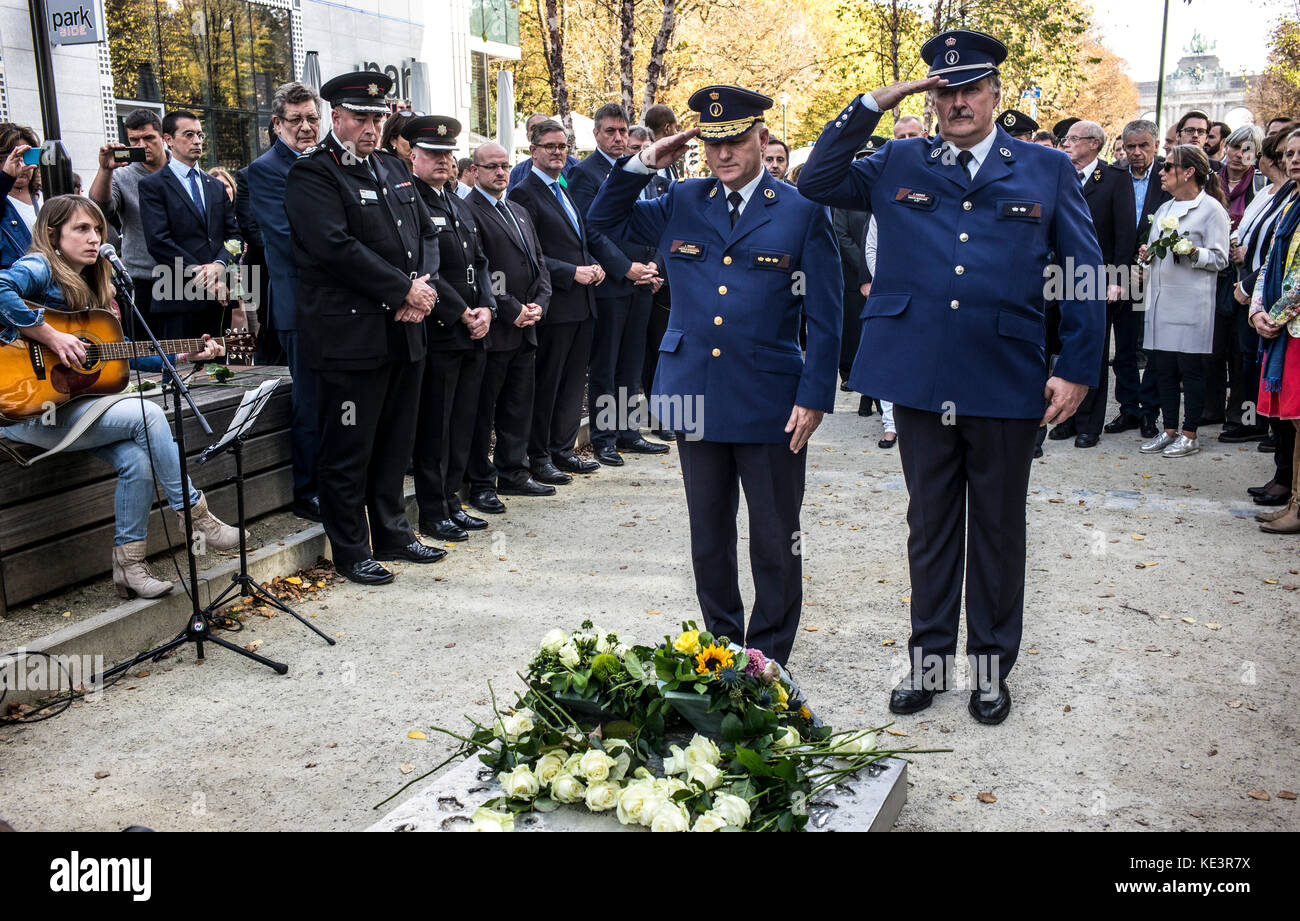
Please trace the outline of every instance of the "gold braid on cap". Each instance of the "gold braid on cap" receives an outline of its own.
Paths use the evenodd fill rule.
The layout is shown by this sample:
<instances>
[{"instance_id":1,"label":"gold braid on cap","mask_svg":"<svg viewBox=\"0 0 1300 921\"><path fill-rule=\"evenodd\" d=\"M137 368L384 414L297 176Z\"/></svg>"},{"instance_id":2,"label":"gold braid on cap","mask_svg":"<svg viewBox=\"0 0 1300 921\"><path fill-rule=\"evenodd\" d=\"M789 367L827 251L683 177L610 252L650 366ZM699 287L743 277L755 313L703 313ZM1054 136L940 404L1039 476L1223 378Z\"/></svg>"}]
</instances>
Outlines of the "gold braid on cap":
<instances>
[{"instance_id":1,"label":"gold braid on cap","mask_svg":"<svg viewBox=\"0 0 1300 921\"><path fill-rule=\"evenodd\" d=\"M742 133L755 123L762 120L762 116L748 116L743 118L725 121L711 122L700 122L699 127L700 136L706 139L724 139Z\"/></svg>"}]
</instances>

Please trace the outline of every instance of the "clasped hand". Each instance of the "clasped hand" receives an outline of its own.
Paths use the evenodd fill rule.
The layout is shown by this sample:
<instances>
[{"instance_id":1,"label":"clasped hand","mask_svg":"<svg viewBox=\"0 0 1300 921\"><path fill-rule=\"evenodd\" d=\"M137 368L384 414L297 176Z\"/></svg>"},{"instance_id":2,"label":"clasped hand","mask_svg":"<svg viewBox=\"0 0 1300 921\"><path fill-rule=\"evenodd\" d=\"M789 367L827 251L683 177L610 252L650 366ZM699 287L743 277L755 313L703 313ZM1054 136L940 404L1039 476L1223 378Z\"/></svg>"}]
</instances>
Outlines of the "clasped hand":
<instances>
[{"instance_id":1,"label":"clasped hand","mask_svg":"<svg viewBox=\"0 0 1300 921\"><path fill-rule=\"evenodd\" d=\"M430 275L426 273L413 279L407 294L395 317L398 322L421 322L432 310L437 298L436 292L428 283Z\"/></svg>"}]
</instances>

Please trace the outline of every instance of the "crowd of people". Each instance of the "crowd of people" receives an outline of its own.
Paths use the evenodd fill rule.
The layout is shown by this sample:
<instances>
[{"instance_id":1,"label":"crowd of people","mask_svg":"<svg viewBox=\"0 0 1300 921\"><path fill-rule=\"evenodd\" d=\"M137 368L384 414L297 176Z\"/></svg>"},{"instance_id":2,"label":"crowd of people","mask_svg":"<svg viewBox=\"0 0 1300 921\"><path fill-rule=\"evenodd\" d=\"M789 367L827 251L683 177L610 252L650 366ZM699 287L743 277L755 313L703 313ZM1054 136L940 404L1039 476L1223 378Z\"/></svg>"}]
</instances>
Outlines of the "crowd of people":
<instances>
[{"instance_id":1,"label":"crowd of people","mask_svg":"<svg viewBox=\"0 0 1300 921\"><path fill-rule=\"evenodd\" d=\"M383 560L437 561L445 552L417 539L405 516L401 477L413 473L422 534L462 542L507 508L501 496L544 497L629 455L664 455L684 431L638 410L638 398L651 392L673 301L665 269L668 254L635 237L589 226L588 214L617 161L678 133L677 117L666 105L647 107L639 125L620 104L603 104L592 116L596 149L580 161L565 125L539 112L527 120L528 159L489 141L458 159L462 127L454 118L389 111L383 74L336 77L320 90L295 81L275 91L268 152L238 171L200 169L205 140L201 119L192 112L137 110L124 119L125 143L104 144L87 194L43 200L37 170L22 159L39 142L29 127L0 125L0 188L6 196L0 243L0 342L25 335L72 364L86 358L81 343L44 325L40 308L116 307L99 242L118 243L140 307L158 338L205 339L205 348L177 358L204 362L222 355L208 337L233 324L254 329L261 363L288 365L293 379L294 514L325 523L341 573L367 585L393 579ZM1172 125L1158 154L1156 124L1135 119L1110 141L1098 123L1069 117L1049 129L1010 109L996 123L1017 140L1053 147L1068 158L1083 192L1102 254L1106 274L1106 340L1098 381L1071 417L1039 430L1036 457L1045 437L1092 449L1104 437L1139 431L1143 453L1178 459L1198 453L1202 426L1223 424L1217 439L1273 452L1273 475L1251 491L1264 531L1300 534L1295 428L1300 409L1295 282L1300 138L1288 117L1232 129L1194 110ZM107 407L73 448L94 451L119 470L114 576L120 591L153 597L170 589L144 566L145 531L155 475L174 508L181 509L182 487L161 410L136 400ZM854 362L872 361L873 342L861 338L877 266L877 218L863 210L830 208L842 274L841 389L848 390ZM50 447L76 423L82 409L61 410L56 427L28 421L0 429L8 439ZM797 190L801 173L784 141L769 136L761 160L770 177ZM196 520L216 549L235 545L238 532L216 519L190 484ZM881 449L898 444L893 403L862 394L857 414L882 416ZM679 161L658 168L638 199L655 200L685 176ZM1048 293L1042 343L1050 358L1061 351L1060 315ZM893 125L893 139L928 137L922 120L904 115ZM593 460L574 452L583 411L589 418ZM873 135L856 157L877 157L891 139ZM1112 371L1119 413L1105 420ZM322 123L322 98L332 104L329 126Z\"/></svg>"}]
</instances>

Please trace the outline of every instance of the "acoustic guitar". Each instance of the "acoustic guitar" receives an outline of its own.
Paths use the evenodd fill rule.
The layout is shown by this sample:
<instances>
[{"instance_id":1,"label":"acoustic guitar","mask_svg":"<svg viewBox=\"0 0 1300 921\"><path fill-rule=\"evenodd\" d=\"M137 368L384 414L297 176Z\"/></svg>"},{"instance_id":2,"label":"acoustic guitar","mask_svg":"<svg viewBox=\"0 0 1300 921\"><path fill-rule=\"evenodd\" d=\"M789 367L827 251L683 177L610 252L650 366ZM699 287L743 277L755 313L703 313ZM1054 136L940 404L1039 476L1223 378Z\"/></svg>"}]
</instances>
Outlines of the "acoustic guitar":
<instances>
[{"instance_id":1,"label":"acoustic guitar","mask_svg":"<svg viewBox=\"0 0 1300 921\"><path fill-rule=\"evenodd\" d=\"M158 354L152 342L126 342L117 316L108 310L96 309L68 312L46 308L45 322L56 330L76 336L86 347L85 367L64 365L50 349L20 336L13 342L0 347L0 423L7 424L24 421L45 412L51 405L60 406L74 398L87 395L105 395L121 392L129 382L129 359ZM227 355L233 363L246 363L253 355L253 337L245 330L227 332L226 337L212 340L225 346ZM203 339L160 340L165 354L197 353L204 348Z\"/></svg>"}]
</instances>

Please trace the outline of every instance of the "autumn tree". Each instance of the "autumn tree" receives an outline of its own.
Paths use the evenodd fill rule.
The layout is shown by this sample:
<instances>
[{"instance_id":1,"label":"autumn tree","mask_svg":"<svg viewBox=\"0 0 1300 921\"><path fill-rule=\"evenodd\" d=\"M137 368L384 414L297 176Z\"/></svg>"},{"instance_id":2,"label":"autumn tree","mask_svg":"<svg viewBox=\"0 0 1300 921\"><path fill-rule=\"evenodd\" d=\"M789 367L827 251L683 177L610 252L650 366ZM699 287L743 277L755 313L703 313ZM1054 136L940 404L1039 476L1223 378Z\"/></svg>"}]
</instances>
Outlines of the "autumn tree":
<instances>
[{"instance_id":1,"label":"autumn tree","mask_svg":"<svg viewBox=\"0 0 1300 921\"><path fill-rule=\"evenodd\" d=\"M1262 77L1246 96L1246 103L1256 115L1258 122L1263 123L1268 119L1281 114L1300 115L1300 22L1295 17L1284 15L1274 25L1270 33L1267 61Z\"/></svg>"}]
</instances>

